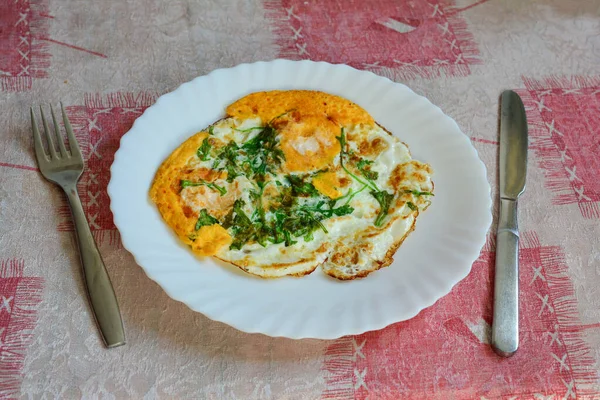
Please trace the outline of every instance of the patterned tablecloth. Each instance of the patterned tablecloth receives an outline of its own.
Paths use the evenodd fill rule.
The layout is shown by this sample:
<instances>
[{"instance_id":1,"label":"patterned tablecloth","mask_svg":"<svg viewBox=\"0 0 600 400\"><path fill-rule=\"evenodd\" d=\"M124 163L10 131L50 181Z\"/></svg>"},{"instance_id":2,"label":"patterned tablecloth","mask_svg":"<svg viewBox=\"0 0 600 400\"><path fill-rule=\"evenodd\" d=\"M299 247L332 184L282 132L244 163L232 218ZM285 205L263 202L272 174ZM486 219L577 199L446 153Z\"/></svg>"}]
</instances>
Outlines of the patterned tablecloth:
<instances>
[{"instance_id":1,"label":"patterned tablecloth","mask_svg":"<svg viewBox=\"0 0 600 400\"><path fill-rule=\"evenodd\" d=\"M435 0L293 0L163 1L0 0L0 398L81 398L316 399L600 399L600 44L600 1ZM413 319L376 332L331 341L278 339L243 333L197 314L171 299L142 272L122 246L112 221L106 189L110 166L120 138L155 97L216 68L279 57L344 63L400 81L433 101L458 122L486 163L490 182L496 195L498 96L503 89L516 89L525 102L530 130L529 186L521 202L521 349L509 360L496 357L489 346L494 249L492 234L470 274L445 297ZM33 156L28 109L31 104L64 101L85 153L87 168L80 185L85 211L115 285L128 335L128 345L108 351L102 346L84 294L79 262L63 193L40 176Z\"/></svg>"}]
</instances>

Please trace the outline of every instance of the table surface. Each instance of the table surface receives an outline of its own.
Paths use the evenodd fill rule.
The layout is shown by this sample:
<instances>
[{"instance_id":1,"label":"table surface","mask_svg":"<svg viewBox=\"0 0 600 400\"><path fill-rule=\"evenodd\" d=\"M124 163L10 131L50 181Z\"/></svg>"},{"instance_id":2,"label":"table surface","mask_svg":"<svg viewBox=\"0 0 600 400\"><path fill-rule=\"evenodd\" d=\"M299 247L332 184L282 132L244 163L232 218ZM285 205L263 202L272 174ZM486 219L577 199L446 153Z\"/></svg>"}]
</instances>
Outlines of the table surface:
<instances>
[{"instance_id":1,"label":"table surface","mask_svg":"<svg viewBox=\"0 0 600 400\"><path fill-rule=\"evenodd\" d=\"M0 277L0 398L81 398L330 399L541 399L600 398L600 73L600 2L465 0L306 1L302 0L154 1L126 0L97 2L34 0L0 0ZM112 221L106 189L110 166L121 136L156 97L197 76L221 67L274 58L307 59L344 63L401 81L439 106L458 123L483 158L496 197L498 144L497 121L499 93L506 89L516 90L525 101L530 133L528 188L520 201L521 257L521 349L512 359L499 359L489 346L494 248L493 234L469 276L433 306L411 319L379 331L332 341L286 339L246 334L193 312L171 299L144 274L121 244ZM115 286L127 331L128 345L110 350L103 349L86 299L66 201L59 188L45 181L36 169L30 130L29 105L63 102L85 150L87 168L79 187L87 216Z\"/></svg>"}]
</instances>

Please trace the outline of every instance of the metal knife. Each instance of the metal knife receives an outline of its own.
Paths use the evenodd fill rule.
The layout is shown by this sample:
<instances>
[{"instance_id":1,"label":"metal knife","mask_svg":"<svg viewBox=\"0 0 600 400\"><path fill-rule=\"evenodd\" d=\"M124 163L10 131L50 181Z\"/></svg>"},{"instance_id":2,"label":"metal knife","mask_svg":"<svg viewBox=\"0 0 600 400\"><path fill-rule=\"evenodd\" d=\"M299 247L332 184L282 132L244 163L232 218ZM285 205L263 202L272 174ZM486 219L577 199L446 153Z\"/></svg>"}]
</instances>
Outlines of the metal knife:
<instances>
[{"instance_id":1,"label":"metal knife","mask_svg":"<svg viewBox=\"0 0 600 400\"><path fill-rule=\"evenodd\" d=\"M498 354L505 357L512 355L517 350L519 343L519 287L518 282L519 272L519 236L517 220L517 200L525 188L527 163L528 137L527 121L523 102L515 91L506 90L501 96L499 176L500 186L500 205L496 244L496 251L494 301L492 332L492 345Z\"/></svg>"}]
</instances>

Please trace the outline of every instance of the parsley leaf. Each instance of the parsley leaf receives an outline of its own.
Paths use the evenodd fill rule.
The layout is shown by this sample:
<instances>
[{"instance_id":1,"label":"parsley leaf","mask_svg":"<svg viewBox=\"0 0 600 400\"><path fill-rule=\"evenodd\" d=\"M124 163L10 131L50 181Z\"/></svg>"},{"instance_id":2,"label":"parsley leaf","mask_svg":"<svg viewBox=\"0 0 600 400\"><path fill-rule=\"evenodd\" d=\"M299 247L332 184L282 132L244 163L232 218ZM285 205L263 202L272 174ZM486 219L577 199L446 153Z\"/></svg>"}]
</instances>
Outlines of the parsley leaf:
<instances>
[{"instance_id":1,"label":"parsley leaf","mask_svg":"<svg viewBox=\"0 0 600 400\"><path fill-rule=\"evenodd\" d=\"M321 222L324 218L317 214L309 210L298 208L293 210L284 218L282 225L284 235L290 235L289 238L293 235L295 237L304 237L305 241L310 241L313 237L312 233L318 229L322 229L325 233L329 233ZM290 243L290 240L286 241ZM288 234L285 233L287 230Z\"/></svg>"},{"instance_id":2,"label":"parsley leaf","mask_svg":"<svg viewBox=\"0 0 600 400\"><path fill-rule=\"evenodd\" d=\"M223 147L217 157L218 159L223 161L226 164L220 169L224 169L228 172L227 178L227 182L232 182L235 178L242 174L238 171L237 156L238 158L239 147L234 141L230 141L227 145ZM215 165L213 163L213 169L219 167L221 163L219 160L219 164Z\"/></svg>"},{"instance_id":3,"label":"parsley leaf","mask_svg":"<svg viewBox=\"0 0 600 400\"><path fill-rule=\"evenodd\" d=\"M217 191L221 194L219 195L222 196L226 194L227 192L226 188L219 186L214 183L206 183L206 186L215 191Z\"/></svg>"},{"instance_id":4,"label":"parsley leaf","mask_svg":"<svg viewBox=\"0 0 600 400\"><path fill-rule=\"evenodd\" d=\"M200 186L204 185L215 191L219 192L221 196L225 195L227 192L226 188L220 186L214 183L209 182L202 180L198 182L194 182L187 180L181 180L180 182L181 186L181 190L187 187L191 187Z\"/></svg>"},{"instance_id":5,"label":"parsley leaf","mask_svg":"<svg viewBox=\"0 0 600 400\"><path fill-rule=\"evenodd\" d=\"M383 190L379 191L370 191L371 195L376 199L380 206L380 210L374 224L378 227L382 225L383 221L387 214L389 210L392 201L394 197L394 195Z\"/></svg>"},{"instance_id":6,"label":"parsley leaf","mask_svg":"<svg viewBox=\"0 0 600 400\"><path fill-rule=\"evenodd\" d=\"M336 137L340 144L341 149L340 152L340 165L348 175L349 175L355 180L360 183L369 187L370 189L378 191L379 190L376 185L372 182L368 181L366 182L359 178L345 167L344 162L344 155L348 155L346 148L346 138L344 129L342 126L340 136Z\"/></svg>"},{"instance_id":7,"label":"parsley leaf","mask_svg":"<svg viewBox=\"0 0 600 400\"><path fill-rule=\"evenodd\" d=\"M229 212L223 219L220 223L223 228L228 229L233 226L234 220L234 215L235 213L233 207Z\"/></svg>"},{"instance_id":8,"label":"parsley leaf","mask_svg":"<svg viewBox=\"0 0 600 400\"><path fill-rule=\"evenodd\" d=\"M208 226L219 223L218 222L218 220L210 215L208 213L206 209L202 209L200 212L197 222L195 226L195 230L199 230L202 226Z\"/></svg>"},{"instance_id":9,"label":"parsley leaf","mask_svg":"<svg viewBox=\"0 0 600 400\"><path fill-rule=\"evenodd\" d=\"M233 211L235 214L232 227L233 235L233 240L230 249L235 250L241 249L244 244L253 239L255 234L254 227L250 219L243 210L245 203L243 200L239 199L234 202Z\"/></svg>"},{"instance_id":10,"label":"parsley leaf","mask_svg":"<svg viewBox=\"0 0 600 400\"><path fill-rule=\"evenodd\" d=\"M271 126L267 126L253 138L242 145L242 148L246 153L251 162L249 164L254 174L263 176L268 172L273 172L274 168L280 165L285 158L283 151L278 147L277 132Z\"/></svg>"},{"instance_id":11,"label":"parsley leaf","mask_svg":"<svg viewBox=\"0 0 600 400\"><path fill-rule=\"evenodd\" d=\"M403 191L405 192L403 193L412 194L418 197L421 196L434 196L434 194L430 192L423 192L416 190L411 190L407 189Z\"/></svg>"},{"instance_id":12,"label":"parsley leaf","mask_svg":"<svg viewBox=\"0 0 600 400\"><path fill-rule=\"evenodd\" d=\"M346 202L343 204L349 204L352 199L361 192L365 190L367 187L367 185L363 185L359 190L355 191L354 192L352 188L350 188L346 194L334 200L334 204L338 201L346 199Z\"/></svg>"},{"instance_id":13,"label":"parsley leaf","mask_svg":"<svg viewBox=\"0 0 600 400\"><path fill-rule=\"evenodd\" d=\"M303 237L305 242L313 240L314 236L314 231L320 229L325 233L329 233L321 221L334 216L341 216L353 213L354 209L347 204L338 208L325 208L325 201L321 201L315 206L302 206L292 210L290 216L286 218L283 225L285 229L293 233L294 237Z\"/></svg>"},{"instance_id":14,"label":"parsley leaf","mask_svg":"<svg viewBox=\"0 0 600 400\"><path fill-rule=\"evenodd\" d=\"M417 207L411 202L407 202L406 204L412 211L416 211L417 209Z\"/></svg>"},{"instance_id":15,"label":"parsley leaf","mask_svg":"<svg viewBox=\"0 0 600 400\"><path fill-rule=\"evenodd\" d=\"M212 147L207 136L203 141L201 145L198 149L197 151L197 155L202 161L206 161L209 159L211 147Z\"/></svg>"},{"instance_id":16,"label":"parsley leaf","mask_svg":"<svg viewBox=\"0 0 600 400\"><path fill-rule=\"evenodd\" d=\"M250 191L250 196L254 203L255 210L251 219L256 220L255 227L256 241L264 247L266 247L267 241L269 235L268 228L266 225L266 218L265 211L263 207L262 197L265 189L269 182L258 181L257 183L259 188L259 191L253 190Z\"/></svg>"},{"instance_id":17,"label":"parsley leaf","mask_svg":"<svg viewBox=\"0 0 600 400\"><path fill-rule=\"evenodd\" d=\"M280 189L279 194L277 200L280 205L285 208L290 208L293 204L295 200L295 199L292 195L292 188L290 187L282 186Z\"/></svg>"},{"instance_id":18,"label":"parsley leaf","mask_svg":"<svg viewBox=\"0 0 600 400\"><path fill-rule=\"evenodd\" d=\"M183 189L187 187L200 186L204 184L203 182L199 183L200 182L192 182L188 180L182 180L180 181L181 187L181 189Z\"/></svg>"},{"instance_id":19,"label":"parsley leaf","mask_svg":"<svg viewBox=\"0 0 600 400\"><path fill-rule=\"evenodd\" d=\"M296 109L291 109L283 113L272 118L269 122L270 125L274 120L275 120L280 118L292 112L296 111Z\"/></svg>"},{"instance_id":20,"label":"parsley leaf","mask_svg":"<svg viewBox=\"0 0 600 400\"><path fill-rule=\"evenodd\" d=\"M321 201L315 206L301 206L298 210L310 212L314 214L318 214L319 220L330 218L334 216L342 216L350 214L354 211L354 208L347 204L337 208L324 208L325 201Z\"/></svg>"},{"instance_id":21,"label":"parsley leaf","mask_svg":"<svg viewBox=\"0 0 600 400\"><path fill-rule=\"evenodd\" d=\"M277 209L274 214L275 220L272 230L272 237L269 239L274 243L285 243L286 247L297 243L297 241L293 240L291 232L285 227L285 222L289 216L284 209Z\"/></svg>"},{"instance_id":22,"label":"parsley leaf","mask_svg":"<svg viewBox=\"0 0 600 400\"><path fill-rule=\"evenodd\" d=\"M292 196L307 196L312 197L319 196L320 194L313 184L309 182L305 182L303 178L299 176L295 175L288 175L284 178L290 183L292 190Z\"/></svg>"},{"instance_id":23,"label":"parsley leaf","mask_svg":"<svg viewBox=\"0 0 600 400\"><path fill-rule=\"evenodd\" d=\"M357 168L365 178L371 181L377 180L378 176L379 176L378 172L374 171L371 171L370 166L373 162L373 161L368 160L361 158L357 164Z\"/></svg>"}]
</instances>

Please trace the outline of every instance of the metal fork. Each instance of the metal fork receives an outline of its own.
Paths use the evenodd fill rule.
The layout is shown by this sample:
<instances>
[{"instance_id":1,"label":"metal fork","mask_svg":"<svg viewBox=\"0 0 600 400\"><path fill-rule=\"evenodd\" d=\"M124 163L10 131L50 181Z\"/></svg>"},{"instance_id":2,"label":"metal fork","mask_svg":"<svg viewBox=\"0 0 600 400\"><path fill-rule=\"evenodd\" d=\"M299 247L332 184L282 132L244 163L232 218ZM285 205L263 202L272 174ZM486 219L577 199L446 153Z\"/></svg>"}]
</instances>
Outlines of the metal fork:
<instances>
[{"instance_id":1,"label":"metal fork","mask_svg":"<svg viewBox=\"0 0 600 400\"><path fill-rule=\"evenodd\" d=\"M83 158L69 120L61 103L62 116L65 129L67 134L70 151L67 150L55 115L51 105L50 107L54 128L55 137L58 143L59 152L56 151L53 138L41 106L40 112L49 154L46 153L40 135L33 108L30 109L36 158L42 175L48 180L57 184L63 189L67 196L73 217L85 282L90 302L105 345L109 348L117 347L125 344L125 335L118 303L108 274L89 227L77 190L77 183L84 169Z\"/></svg>"}]
</instances>

